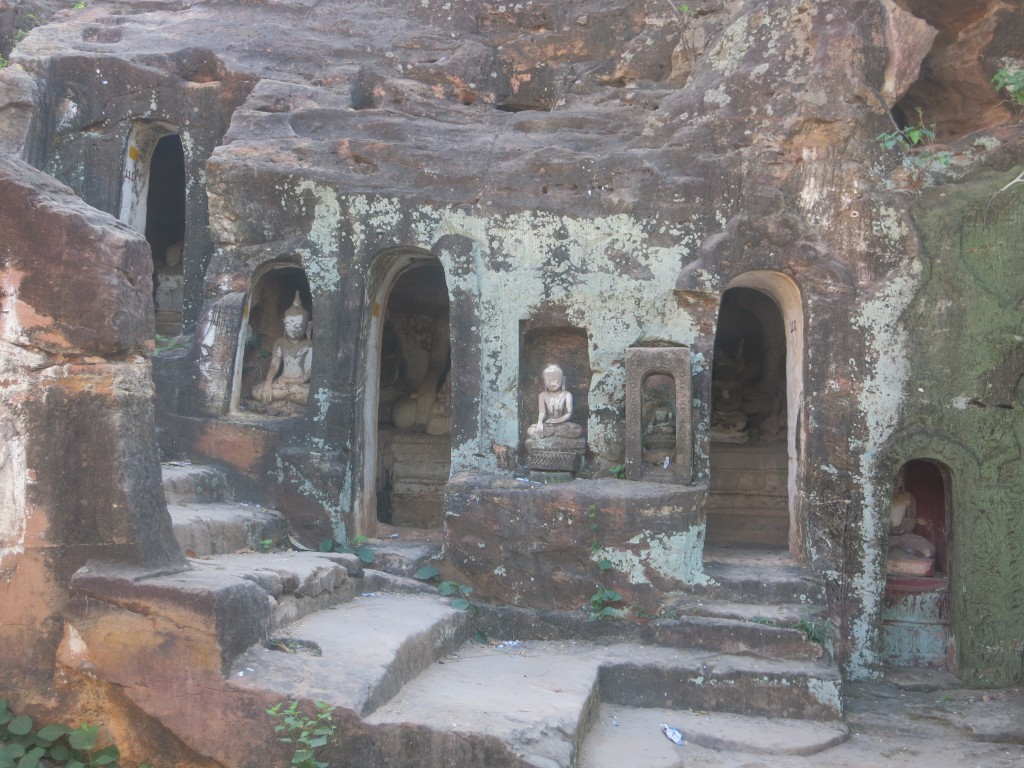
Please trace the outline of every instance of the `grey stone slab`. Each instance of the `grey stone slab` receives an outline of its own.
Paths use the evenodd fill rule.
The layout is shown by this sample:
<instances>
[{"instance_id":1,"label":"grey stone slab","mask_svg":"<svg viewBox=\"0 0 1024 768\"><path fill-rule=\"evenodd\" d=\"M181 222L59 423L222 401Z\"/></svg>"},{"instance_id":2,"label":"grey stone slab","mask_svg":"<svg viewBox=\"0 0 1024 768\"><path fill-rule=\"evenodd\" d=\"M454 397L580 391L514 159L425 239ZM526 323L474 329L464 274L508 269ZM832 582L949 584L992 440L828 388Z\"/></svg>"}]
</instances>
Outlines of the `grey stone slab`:
<instances>
[{"instance_id":1,"label":"grey stone slab","mask_svg":"<svg viewBox=\"0 0 1024 768\"><path fill-rule=\"evenodd\" d=\"M582 644L547 642L524 642L500 647L480 644L467 645L456 655L444 659L427 670L384 707L367 719L369 723L409 723L447 731L472 731L501 739L528 764L545 768L567 768L572 765L583 732L596 709L598 676L601 658L595 647Z\"/></svg>"},{"instance_id":2,"label":"grey stone slab","mask_svg":"<svg viewBox=\"0 0 1024 768\"><path fill-rule=\"evenodd\" d=\"M224 500L228 494L226 479L223 472L219 469L208 465L194 464L187 462L165 462L161 464L162 483L167 504L207 502Z\"/></svg>"},{"instance_id":3,"label":"grey stone slab","mask_svg":"<svg viewBox=\"0 0 1024 768\"><path fill-rule=\"evenodd\" d=\"M358 597L349 603L315 613L289 625L274 636L312 650L292 654L259 646L251 648L237 659L231 671L232 679L237 685L272 691L283 697L320 699L362 715L372 712L394 696L402 686L438 659L456 649L470 633L468 613L455 610L437 596L384 593L366 597Z\"/></svg>"},{"instance_id":4,"label":"grey stone slab","mask_svg":"<svg viewBox=\"0 0 1024 768\"><path fill-rule=\"evenodd\" d=\"M227 502L194 503L193 504L175 503L168 505L175 537L184 551L199 555L227 554L243 549L258 549L261 541L268 540L275 542L280 541L287 534L288 526L287 520L278 512L260 507Z\"/></svg>"}]
</instances>

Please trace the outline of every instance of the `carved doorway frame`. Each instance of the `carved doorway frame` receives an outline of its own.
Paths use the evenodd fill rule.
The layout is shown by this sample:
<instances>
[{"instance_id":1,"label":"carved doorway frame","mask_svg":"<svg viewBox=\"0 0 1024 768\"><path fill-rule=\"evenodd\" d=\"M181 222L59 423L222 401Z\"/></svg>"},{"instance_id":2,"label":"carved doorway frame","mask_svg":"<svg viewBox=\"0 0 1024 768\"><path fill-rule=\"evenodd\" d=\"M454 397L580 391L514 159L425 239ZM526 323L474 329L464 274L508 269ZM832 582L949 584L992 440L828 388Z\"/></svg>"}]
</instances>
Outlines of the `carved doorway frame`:
<instances>
[{"instance_id":1,"label":"carved doorway frame","mask_svg":"<svg viewBox=\"0 0 1024 768\"><path fill-rule=\"evenodd\" d=\"M355 472L360 484L356 497L354 521L356 530L353 535L375 536L378 531L377 507L378 421L381 359L384 323L391 292L400 276L411 269L428 264L438 264L444 276L449 305L452 301L449 277L440 259L429 252L413 248L403 248L380 252L374 259L367 274L366 289L366 313L362 379L364 383L359 422L358 454L361 458L361 467Z\"/></svg>"},{"instance_id":2,"label":"carved doorway frame","mask_svg":"<svg viewBox=\"0 0 1024 768\"><path fill-rule=\"evenodd\" d=\"M782 316L786 340L787 459L787 481L789 516L788 546L790 553L799 559L806 559L805 529L806 523L801 501L801 476L802 448L806 441L803 432L806 422L804 388L805 352L805 319L802 294L799 286L791 276L775 270L752 270L736 276L725 286L719 299L729 289L742 287L756 290L766 295L774 301ZM715 333L717 334L719 318L716 317Z\"/></svg>"}]
</instances>

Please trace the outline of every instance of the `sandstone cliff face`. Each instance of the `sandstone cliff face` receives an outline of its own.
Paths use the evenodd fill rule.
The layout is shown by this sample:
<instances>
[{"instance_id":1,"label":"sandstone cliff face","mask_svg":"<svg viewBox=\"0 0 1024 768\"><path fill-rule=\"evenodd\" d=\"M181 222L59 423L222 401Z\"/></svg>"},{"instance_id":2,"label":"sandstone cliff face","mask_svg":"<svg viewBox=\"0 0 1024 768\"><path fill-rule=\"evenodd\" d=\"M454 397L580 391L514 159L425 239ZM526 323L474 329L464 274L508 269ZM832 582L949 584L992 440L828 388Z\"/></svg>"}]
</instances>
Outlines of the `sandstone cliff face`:
<instances>
[{"instance_id":1,"label":"sandstone cliff face","mask_svg":"<svg viewBox=\"0 0 1024 768\"><path fill-rule=\"evenodd\" d=\"M650 343L687 345L693 352L694 476L707 481L713 340L721 293L731 286L755 287L777 300L792 341L789 419L792 549L828 573L834 612L842 621L839 652L853 678L878 673L887 507L897 468L909 458L932 458L947 467L953 483L953 531L961 551L953 576L964 588L955 615L961 669L973 683L999 684L1020 678L1020 553L1012 542L1013 498L1024 489L1011 464L1021 451L1018 410L967 409L970 400L1017 405L1019 318L1012 254L1021 246L1021 184L984 203L1019 172L1024 148L1019 118L986 82L1018 52L1020 4L993 0L967 4L706 0L680 10L669 2L488 2L477 0L316 3L290 2L146 5L98 2L31 33L12 57L20 72L2 76L6 88L35 109L9 144L99 209L116 215L125 208L124 157L140 125L180 134L186 165L185 323L197 329L190 414L221 415L230 408L239 329L254 278L273 266L300 266L309 280L316 329L313 390L296 446L334 458L329 495L314 499L333 528L359 533L374 526L372 407L376 389L375 316L390 287L386 276L414 258L434 258L443 266L451 303L453 432L452 471L510 472L525 417L520 400L523 327L580 330L587 340L588 445L597 473L623 460L624 349ZM874 137L893 128L892 108L912 122L919 106L952 155L948 167L883 149ZM953 243L984 241L985 257Z\"/></svg>"}]
</instances>

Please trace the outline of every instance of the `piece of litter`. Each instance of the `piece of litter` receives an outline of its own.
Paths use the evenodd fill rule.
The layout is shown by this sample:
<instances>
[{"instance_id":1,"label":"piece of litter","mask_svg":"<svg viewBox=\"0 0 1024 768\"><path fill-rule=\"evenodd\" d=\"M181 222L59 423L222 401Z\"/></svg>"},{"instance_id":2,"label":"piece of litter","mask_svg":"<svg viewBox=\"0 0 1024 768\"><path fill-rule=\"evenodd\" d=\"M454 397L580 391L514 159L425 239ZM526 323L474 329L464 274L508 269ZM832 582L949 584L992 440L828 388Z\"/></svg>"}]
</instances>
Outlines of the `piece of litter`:
<instances>
[{"instance_id":1,"label":"piece of litter","mask_svg":"<svg viewBox=\"0 0 1024 768\"><path fill-rule=\"evenodd\" d=\"M388 538L392 539L396 539L399 538L399 534L397 533L393 533L389 535Z\"/></svg>"},{"instance_id":2,"label":"piece of litter","mask_svg":"<svg viewBox=\"0 0 1024 768\"><path fill-rule=\"evenodd\" d=\"M663 463L663 469L668 469L670 465L671 461L671 460L670 456L665 456Z\"/></svg>"},{"instance_id":3,"label":"piece of litter","mask_svg":"<svg viewBox=\"0 0 1024 768\"><path fill-rule=\"evenodd\" d=\"M612 716L611 721L612 725L617 727L619 724L619 722L616 717Z\"/></svg>"},{"instance_id":4,"label":"piece of litter","mask_svg":"<svg viewBox=\"0 0 1024 768\"><path fill-rule=\"evenodd\" d=\"M684 746L686 743L682 733L677 729L665 723L660 724L660 728L667 738L678 746Z\"/></svg>"},{"instance_id":5,"label":"piece of litter","mask_svg":"<svg viewBox=\"0 0 1024 768\"><path fill-rule=\"evenodd\" d=\"M521 641L515 640L505 641L499 643L495 646L496 648L511 647L515 647L519 645Z\"/></svg>"},{"instance_id":6,"label":"piece of litter","mask_svg":"<svg viewBox=\"0 0 1024 768\"><path fill-rule=\"evenodd\" d=\"M244 675L244 671L239 671L237 674L238 677L243 677Z\"/></svg>"},{"instance_id":7,"label":"piece of litter","mask_svg":"<svg viewBox=\"0 0 1024 768\"><path fill-rule=\"evenodd\" d=\"M374 597L378 595L378 593L376 592L368 592L366 593L362 593L361 596L365 598L370 597Z\"/></svg>"}]
</instances>

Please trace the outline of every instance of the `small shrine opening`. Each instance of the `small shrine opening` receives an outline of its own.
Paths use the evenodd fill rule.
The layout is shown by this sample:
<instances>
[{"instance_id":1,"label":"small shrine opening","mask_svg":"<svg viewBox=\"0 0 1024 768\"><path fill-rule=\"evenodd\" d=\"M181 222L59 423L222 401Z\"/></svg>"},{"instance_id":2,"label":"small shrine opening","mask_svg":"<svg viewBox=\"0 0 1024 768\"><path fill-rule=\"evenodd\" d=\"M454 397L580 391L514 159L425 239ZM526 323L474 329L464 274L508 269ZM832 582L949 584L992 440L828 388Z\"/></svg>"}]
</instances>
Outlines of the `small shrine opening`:
<instances>
[{"instance_id":1,"label":"small shrine opening","mask_svg":"<svg viewBox=\"0 0 1024 768\"><path fill-rule=\"evenodd\" d=\"M589 418L589 393L591 372L588 348L588 337L585 329L569 325L560 309L556 309L520 323L519 417L519 465L527 468L530 479L545 483L567 482L577 476L586 459L586 430Z\"/></svg>"},{"instance_id":2,"label":"small shrine opening","mask_svg":"<svg viewBox=\"0 0 1024 768\"><path fill-rule=\"evenodd\" d=\"M376 511L378 523L419 528L440 528L443 522L443 493L450 474L451 456L451 422L449 298L443 267L435 260L421 260L399 272L387 295L380 331L379 389L377 401Z\"/></svg>"},{"instance_id":3,"label":"small shrine opening","mask_svg":"<svg viewBox=\"0 0 1024 768\"><path fill-rule=\"evenodd\" d=\"M782 312L773 297L753 287L733 287L723 293L715 338L712 375L713 397L710 436L711 485L707 509L707 543L714 545L787 547L790 530L787 365L787 338Z\"/></svg>"},{"instance_id":4,"label":"small shrine opening","mask_svg":"<svg viewBox=\"0 0 1024 768\"><path fill-rule=\"evenodd\" d=\"M644 377L641 387L641 411L643 462L667 468L675 456L676 440L676 414L677 410L675 377L666 372L655 372Z\"/></svg>"},{"instance_id":5,"label":"small shrine opening","mask_svg":"<svg viewBox=\"0 0 1024 768\"><path fill-rule=\"evenodd\" d=\"M261 397L260 385L266 383L273 359L275 344L286 337L285 321L287 314L305 315L307 323L299 343L308 345L312 337L312 298L307 276L303 268L287 263L274 262L265 266L254 275L244 314L236 358L230 411L275 416L297 416L303 414L305 398L302 393L286 392L282 382L266 397ZM284 374L279 364L273 375ZM304 393L308 394L308 383Z\"/></svg>"},{"instance_id":6,"label":"small shrine opening","mask_svg":"<svg viewBox=\"0 0 1024 768\"><path fill-rule=\"evenodd\" d=\"M917 459L906 462L897 474L889 508L889 533L886 563L886 585L882 612L883 624L883 660L890 667L952 667L955 659L951 639L949 519L950 499L948 473L941 465L927 459Z\"/></svg>"},{"instance_id":7,"label":"small shrine opening","mask_svg":"<svg viewBox=\"0 0 1024 768\"><path fill-rule=\"evenodd\" d=\"M164 136L157 141L150 161L149 180L146 203L145 236L151 247L153 256L153 291L156 314L156 334L163 336L177 336L181 329L183 294L183 256L186 224L185 169L183 148L180 136L176 133Z\"/></svg>"}]
</instances>

